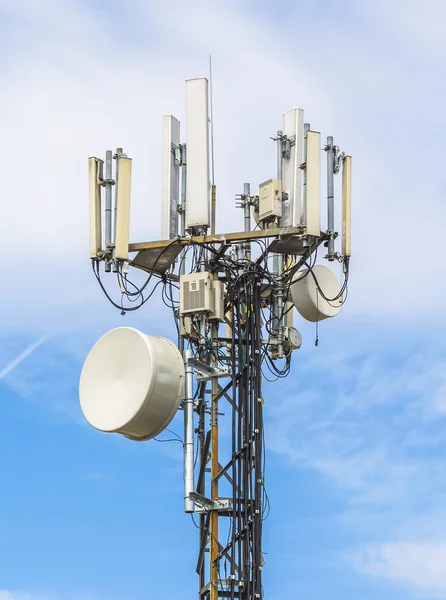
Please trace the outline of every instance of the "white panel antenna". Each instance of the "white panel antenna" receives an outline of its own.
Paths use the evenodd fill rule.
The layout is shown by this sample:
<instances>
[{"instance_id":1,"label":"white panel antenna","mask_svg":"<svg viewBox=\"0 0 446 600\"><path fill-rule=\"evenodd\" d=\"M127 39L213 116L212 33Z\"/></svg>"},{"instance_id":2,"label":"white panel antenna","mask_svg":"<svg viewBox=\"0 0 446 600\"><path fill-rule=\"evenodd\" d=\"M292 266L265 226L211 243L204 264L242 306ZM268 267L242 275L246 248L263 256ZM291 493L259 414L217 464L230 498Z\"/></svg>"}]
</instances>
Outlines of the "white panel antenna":
<instances>
[{"instance_id":1,"label":"white panel antenna","mask_svg":"<svg viewBox=\"0 0 446 600\"><path fill-rule=\"evenodd\" d=\"M306 157L305 161L306 167L306 176L305 219L306 233L315 236L320 236L320 196L321 192L320 175L320 153L321 151L320 132L308 131L306 135Z\"/></svg>"},{"instance_id":2,"label":"white panel antenna","mask_svg":"<svg viewBox=\"0 0 446 600\"><path fill-rule=\"evenodd\" d=\"M89 157L89 205L90 217L89 221L90 229L90 258L97 258L98 254L102 251L102 230L101 207L101 188L103 180L103 161L94 157Z\"/></svg>"},{"instance_id":3,"label":"white panel antenna","mask_svg":"<svg viewBox=\"0 0 446 600\"><path fill-rule=\"evenodd\" d=\"M115 242L115 259L128 260L129 233L130 221L130 206L131 184L131 177L132 159L125 156L119 156L118 161L118 171L116 197L116 219Z\"/></svg>"},{"instance_id":4,"label":"white panel antenna","mask_svg":"<svg viewBox=\"0 0 446 600\"><path fill-rule=\"evenodd\" d=\"M194 227L210 227L210 201L209 160L209 118L208 95L208 80L202 77L201 79L186 80L186 126L187 160L186 207L186 229Z\"/></svg>"},{"instance_id":5,"label":"white panel antenna","mask_svg":"<svg viewBox=\"0 0 446 600\"><path fill-rule=\"evenodd\" d=\"M304 113L302 109L298 108L294 108L283 114L283 124L282 133L287 138L285 141L283 159L283 190L287 195L288 199L283 202L283 211L281 225L285 227L290 226L297 226L301 224L302 212L302 179L303 173L301 167L303 160L303 125Z\"/></svg>"},{"instance_id":6,"label":"white panel antenna","mask_svg":"<svg viewBox=\"0 0 446 600\"><path fill-rule=\"evenodd\" d=\"M180 150L180 122L173 116L168 115L163 117L163 149L162 172L162 223L161 240L170 239L176 237L178 233L178 205L180 201L179 196L180 166L179 154Z\"/></svg>"},{"instance_id":7,"label":"white panel antenna","mask_svg":"<svg viewBox=\"0 0 446 600\"><path fill-rule=\"evenodd\" d=\"M342 255L345 257L351 257L351 156L346 156L343 162L342 171Z\"/></svg>"}]
</instances>

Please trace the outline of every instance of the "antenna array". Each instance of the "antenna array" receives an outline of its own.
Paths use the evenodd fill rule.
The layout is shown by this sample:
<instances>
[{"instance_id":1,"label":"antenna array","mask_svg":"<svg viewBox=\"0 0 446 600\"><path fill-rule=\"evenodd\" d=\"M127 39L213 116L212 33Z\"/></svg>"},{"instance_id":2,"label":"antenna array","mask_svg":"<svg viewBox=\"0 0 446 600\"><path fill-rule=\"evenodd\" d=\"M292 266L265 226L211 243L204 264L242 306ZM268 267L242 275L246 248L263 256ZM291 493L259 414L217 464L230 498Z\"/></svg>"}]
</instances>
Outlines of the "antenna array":
<instances>
[{"instance_id":1,"label":"antenna array","mask_svg":"<svg viewBox=\"0 0 446 600\"><path fill-rule=\"evenodd\" d=\"M112 152L107 150L105 179L102 160L90 157L90 253L94 274L107 297L122 313L140 308L161 285L163 301L171 308L178 331L177 349L167 339L151 337L126 327L112 330L95 345L86 360L81 378L80 394L83 413L93 426L103 431L120 433L132 439L147 440L167 426L181 403L184 420L184 509L198 519L199 539L197 565L200 600L225 598L247 600L263 597L262 527L270 508L265 484L265 461L262 380L283 378L290 374L292 353L302 345L301 335L293 326L293 307L306 319L314 322L338 315L346 296L350 261L351 161L328 137L325 145L327 177L327 231L321 231L321 135L304 122L303 109L295 108L284 114L282 128L277 134L277 170L252 196L248 182L236 202L243 211L244 231L214 234L216 189L209 178L209 122L208 83L205 78L186 81L186 143L181 143L180 124L173 116L164 116L163 137L162 241L129 244L131 160L119 148L115 154L115 180L112 176ZM334 175L342 170L342 218L340 251L336 250ZM117 274L122 301L114 302L102 284L100 263ZM329 268L316 262L319 247L326 246L325 260L342 262L344 279L342 285ZM128 277L130 266L148 273L146 282L138 287ZM102 243L102 188L105 188L105 248ZM231 432L230 441L218 437L222 421ZM116 191L112 206L112 187ZM112 211L115 223L112 236ZM252 229L251 216L257 224Z\"/></svg>"}]
</instances>

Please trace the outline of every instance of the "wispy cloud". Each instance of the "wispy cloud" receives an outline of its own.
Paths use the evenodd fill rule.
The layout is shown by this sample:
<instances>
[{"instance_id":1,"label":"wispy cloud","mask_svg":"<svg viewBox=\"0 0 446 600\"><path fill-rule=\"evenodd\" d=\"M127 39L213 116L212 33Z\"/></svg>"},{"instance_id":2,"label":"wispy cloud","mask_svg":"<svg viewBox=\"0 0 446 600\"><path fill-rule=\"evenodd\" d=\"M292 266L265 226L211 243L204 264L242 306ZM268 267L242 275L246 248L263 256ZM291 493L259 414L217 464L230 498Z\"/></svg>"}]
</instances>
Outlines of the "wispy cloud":
<instances>
[{"instance_id":1,"label":"wispy cloud","mask_svg":"<svg viewBox=\"0 0 446 600\"><path fill-rule=\"evenodd\" d=\"M369 347L366 355L354 347L340 357L338 351L322 349L314 362L310 353L300 361L300 392L290 389L268 403L267 439L271 449L282 454L298 468L312 469L323 477L325 489L335 489L344 506L337 516L337 521L359 541L359 548L349 555L350 565L362 572L382 578L405 581L417 588L446 590L444 547L446 540L446 515L443 504L446 493L446 475L442 458L446 444L444 429L445 384L446 361L443 357L443 344L438 343L422 350L406 346L404 339L383 349L370 334L361 341ZM417 559L421 567L416 570Z\"/></svg>"},{"instance_id":2,"label":"wispy cloud","mask_svg":"<svg viewBox=\"0 0 446 600\"><path fill-rule=\"evenodd\" d=\"M44 594L33 593L23 592L15 592L7 590L0 590L0 600L56 600L55 596Z\"/></svg>"},{"instance_id":3,"label":"wispy cloud","mask_svg":"<svg viewBox=\"0 0 446 600\"><path fill-rule=\"evenodd\" d=\"M368 545L355 553L350 554L348 558L358 571L365 574L386 579L390 581L405 585L415 589L424 594L446 597L446 540L441 542L390 542L372 545Z\"/></svg>"},{"instance_id":4,"label":"wispy cloud","mask_svg":"<svg viewBox=\"0 0 446 600\"><path fill-rule=\"evenodd\" d=\"M4 367L0 372L0 381L6 378L10 374L25 360L41 345L48 340L48 336L44 336L31 344L27 347L15 358Z\"/></svg>"},{"instance_id":5,"label":"wispy cloud","mask_svg":"<svg viewBox=\"0 0 446 600\"><path fill-rule=\"evenodd\" d=\"M81 354L76 345L76 336L70 331L57 335L47 335L29 345L2 369L0 373L0 381L10 390L24 400L35 404L76 422L84 423L81 413L78 398L78 391L79 377L83 358L87 352L87 348ZM3 341L4 345L8 347L8 338L4 336Z\"/></svg>"}]
</instances>

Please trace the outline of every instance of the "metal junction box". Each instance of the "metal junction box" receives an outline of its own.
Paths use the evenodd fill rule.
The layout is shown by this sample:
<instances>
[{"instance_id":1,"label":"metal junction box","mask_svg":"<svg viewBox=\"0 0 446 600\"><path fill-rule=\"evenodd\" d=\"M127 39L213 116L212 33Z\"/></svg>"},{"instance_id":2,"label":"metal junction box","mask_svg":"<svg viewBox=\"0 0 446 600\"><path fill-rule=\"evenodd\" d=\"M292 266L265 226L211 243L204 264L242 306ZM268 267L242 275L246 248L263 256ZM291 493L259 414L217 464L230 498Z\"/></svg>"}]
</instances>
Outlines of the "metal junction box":
<instances>
[{"instance_id":1,"label":"metal junction box","mask_svg":"<svg viewBox=\"0 0 446 600\"><path fill-rule=\"evenodd\" d=\"M279 179L271 179L259 185L259 220L263 220L272 217L282 217L282 185Z\"/></svg>"},{"instance_id":2,"label":"metal junction box","mask_svg":"<svg viewBox=\"0 0 446 600\"><path fill-rule=\"evenodd\" d=\"M218 280L214 280L212 272L199 272L180 276L180 315L203 313L207 313L210 320L224 321L224 284Z\"/></svg>"}]
</instances>

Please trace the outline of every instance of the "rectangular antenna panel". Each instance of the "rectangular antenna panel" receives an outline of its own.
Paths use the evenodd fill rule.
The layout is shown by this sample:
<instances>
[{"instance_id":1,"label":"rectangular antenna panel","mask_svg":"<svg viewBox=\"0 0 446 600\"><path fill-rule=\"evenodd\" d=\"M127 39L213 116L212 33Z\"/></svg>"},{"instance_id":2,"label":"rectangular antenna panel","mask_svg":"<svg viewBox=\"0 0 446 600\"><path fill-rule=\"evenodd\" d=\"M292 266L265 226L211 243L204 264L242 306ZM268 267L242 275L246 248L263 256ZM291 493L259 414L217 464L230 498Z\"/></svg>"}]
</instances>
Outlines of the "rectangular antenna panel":
<instances>
[{"instance_id":1,"label":"rectangular antenna panel","mask_svg":"<svg viewBox=\"0 0 446 600\"><path fill-rule=\"evenodd\" d=\"M163 147L162 170L162 224L161 239L166 240L176 237L178 233L178 212L177 208L180 201L179 196L180 166L178 158L178 151L175 153L175 148L179 149L180 141L180 122L174 117L169 115L163 117Z\"/></svg>"},{"instance_id":2,"label":"rectangular antenna panel","mask_svg":"<svg viewBox=\"0 0 446 600\"><path fill-rule=\"evenodd\" d=\"M88 161L89 163L89 206L90 246L90 258L96 258L98 253L102 251L102 230L101 207L101 183L103 176L103 161L94 157L90 157Z\"/></svg>"},{"instance_id":3,"label":"rectangular antenna panel","mask_svg":"<svg viewBox=\"0 0 446 600\"><path fill-rule=\"evenodd\" d=\"M208 227L210 223L210 201L209 160L209 121L208 98L208 80L204 79L194 79L186 81L186 126L187 160L186 205L186 228L197 227Z\"/></svg>"},{"instance_id":4,"label":"rectangular antenna panel","mask_svg":"<svg viewBox=\"0 0 446 600\"><path fill-rule=\"evenodd\" d=\"M114 258L128 261L129 232L130 224L130 205L131 183L131 177L132 159L122 156L119 157L116 199L117 206L115 240L115 249Z\"/></svg>"},{"instance_id":5,"label":"rectangular antenna panel","mask_svg":"<svg viewBox=\"0 0 446 600\"><path fill-rule=\"evenodd\" d=\"M306 233L315 236L320 236L320 196L321 192L320 177L320 161L321 145L319 132L308 131L306 137L306 157L305 161L306 165L306 204L305 208L306 224Z\"/></svg>"},{"instance_id":6,"label":"rectangular antenna panel","mask_svg":"<svg viewBox=\"0 0 446 600\"><path fill-rule=\"evenodd\" d=\"M283 122L282 133L289 139L285 143L284 150L289 149L289 155L284 154L283 165L283 190L287 195L287 199L283 201L282 219L281 223L282 227L297 226L301 224L302 212L302 179L303 173L301 167L303 160L303 131L304 111L299 108L295 108L283 114Z\"/></svg>"},{"instance_id":7,"label":"rectangular antenna panel","mask_svg":"<svg viewBox=\"0 0 446 600\"><path fill-rule=\"evenodd\" d=\"M342 171L342 255L349 257L351 256L351 156L346 156L343 162Z\"/></svg>"}]
</instances>

